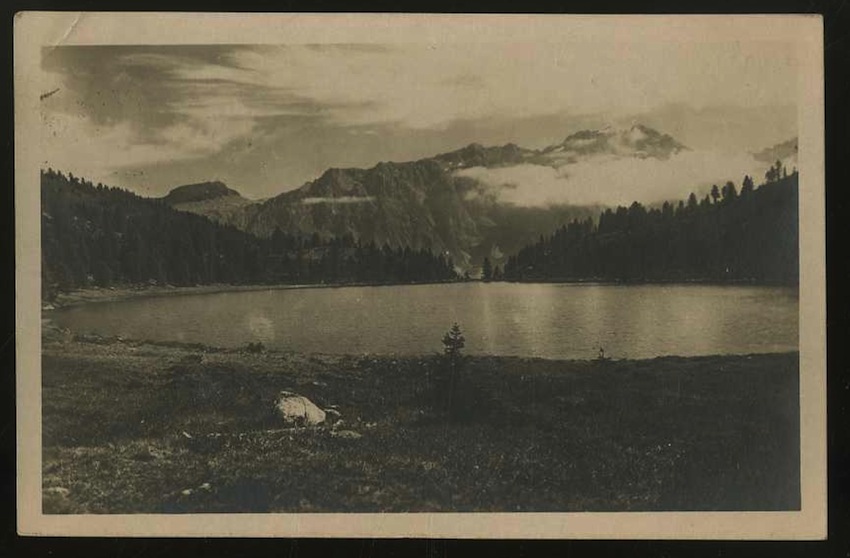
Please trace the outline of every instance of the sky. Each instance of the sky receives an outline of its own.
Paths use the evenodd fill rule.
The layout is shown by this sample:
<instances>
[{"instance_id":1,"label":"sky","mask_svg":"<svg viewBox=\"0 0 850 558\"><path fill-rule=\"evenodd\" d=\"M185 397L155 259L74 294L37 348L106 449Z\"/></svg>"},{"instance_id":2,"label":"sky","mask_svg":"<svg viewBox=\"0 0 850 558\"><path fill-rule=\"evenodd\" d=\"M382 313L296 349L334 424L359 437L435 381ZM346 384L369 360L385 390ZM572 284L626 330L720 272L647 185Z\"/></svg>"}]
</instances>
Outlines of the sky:
<instances>
[{"instance_id":1,"label":"sky","mask_svg":"<svg viewBox=\"0 0 850 558\"><path fill-rule=\"evenodd\" d=\"M49 46L42 50L43 90L41 102L43 165L152 196L161 196L177 185L219 179L251 199L266 198L297 187L332 167L368 167L383 161L407 161L453 150L473 142L491 145L513 142L530 149L557 143L576 130L643 123L673 136L692 150L667 162L636 161L560 171L517 169L512 179L534 183L531 203L554 201L608 202L661 195L720 167L736 181L753 162L748 154L796 136L796 62L793 44L761 41L691 42L628 42L615 39L595 42L523 41L452 43L398 43L172 46ZM582 194L574 187L576 178L583 180ZM725 178L705 175L704 182ZM617 182L631 176L628 187Z\"/></svg>"}]
</instances>

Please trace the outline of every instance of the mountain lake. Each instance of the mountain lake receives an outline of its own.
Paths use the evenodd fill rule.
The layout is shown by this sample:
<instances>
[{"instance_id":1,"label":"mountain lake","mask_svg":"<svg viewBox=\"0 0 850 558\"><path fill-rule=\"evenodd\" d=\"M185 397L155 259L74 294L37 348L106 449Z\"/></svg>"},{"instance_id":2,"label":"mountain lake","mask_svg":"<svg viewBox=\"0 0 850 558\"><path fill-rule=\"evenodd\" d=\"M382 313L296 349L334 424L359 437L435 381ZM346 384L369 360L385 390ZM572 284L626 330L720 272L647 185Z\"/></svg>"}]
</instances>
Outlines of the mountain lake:
<instances>
[{"instance_id":1,"label":"mountain lake","mask_svg":"<svg viewBox=\"0 0 850 558\"><path fill-rule=\"evenodd\" d=\"M51 314L56 324L76 332L141 340L185 342L232 348L258 342L271 349L309 353L358 354L424 354L440 352L442 335L455 321L462 327L468 354L537 357L552 359L594 359L603 347L606 356L616 359L677 355L686 356L783 352L798 350L798 294L796 288L780 287L664 284L660 285L473 283L449 284L270 289L142 298L69 307Z\"/></svg>"}]
</instances>

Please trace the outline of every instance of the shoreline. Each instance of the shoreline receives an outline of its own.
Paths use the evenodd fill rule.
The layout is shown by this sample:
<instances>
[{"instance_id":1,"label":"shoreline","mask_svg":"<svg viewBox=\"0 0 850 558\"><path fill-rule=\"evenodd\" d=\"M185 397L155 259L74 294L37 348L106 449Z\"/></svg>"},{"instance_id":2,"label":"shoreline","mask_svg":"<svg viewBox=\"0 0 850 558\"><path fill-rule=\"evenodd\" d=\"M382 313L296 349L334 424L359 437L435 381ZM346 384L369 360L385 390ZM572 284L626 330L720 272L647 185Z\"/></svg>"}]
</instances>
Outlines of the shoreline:
<instances>
[{"instance_id":1,"label":"shoreline","mask_svg":"<svg viewBox=\"0 0 850 558\"><path fill-rule=\"evenodd\" d=\"M161 340L142 338L130 338L92 333L80 333L67 328L60 327L47 317L42 323L42 339L45 346L70 345L112 346L124 348L157 348L217 354L246 355L250 354L311 357L336 359L341 358L365 358L401 360L431 358L441 354L436 348L432 351L419 353L369 352L354 353L312 352L277 348L259 343L260 349L252 351L249 347L253 343L237 346L220 346L200 342ZM799 354L799 349L778 351L743 353L717 353L693 355L664 354L640 358L627 357L623 358L608 357L602 358L554 358L513 354L486 354L466 353L463 358L468 361L484 362L489 361L504 361L575 364L612 365L626 363L649 363L661 361L690 361L709 360L721 358L742 358L747 359L778 355L786 356Z\"/></svg>"}]
</instances>

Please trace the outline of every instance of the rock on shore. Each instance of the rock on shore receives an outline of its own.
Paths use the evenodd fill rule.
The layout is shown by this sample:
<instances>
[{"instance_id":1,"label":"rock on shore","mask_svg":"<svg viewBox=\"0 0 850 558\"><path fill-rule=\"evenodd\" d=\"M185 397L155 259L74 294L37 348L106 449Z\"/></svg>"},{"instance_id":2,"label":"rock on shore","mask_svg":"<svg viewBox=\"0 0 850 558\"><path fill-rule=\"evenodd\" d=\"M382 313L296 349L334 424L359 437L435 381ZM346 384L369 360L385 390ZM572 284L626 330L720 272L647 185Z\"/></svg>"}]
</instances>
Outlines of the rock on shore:
<instances>
[{"instance_id":1,"label":"rock on shore","mask_svg":"<svg viewBox=\"0 0 850 558\"><path fill-rule=\"evenodd\" d=\"M306 397L287 391L283 391L279 393L276 403L276 410L284 421L288 423L309 426L314 426L324 423L326 418L326 413Z\"/></svg>"}]
</instances>

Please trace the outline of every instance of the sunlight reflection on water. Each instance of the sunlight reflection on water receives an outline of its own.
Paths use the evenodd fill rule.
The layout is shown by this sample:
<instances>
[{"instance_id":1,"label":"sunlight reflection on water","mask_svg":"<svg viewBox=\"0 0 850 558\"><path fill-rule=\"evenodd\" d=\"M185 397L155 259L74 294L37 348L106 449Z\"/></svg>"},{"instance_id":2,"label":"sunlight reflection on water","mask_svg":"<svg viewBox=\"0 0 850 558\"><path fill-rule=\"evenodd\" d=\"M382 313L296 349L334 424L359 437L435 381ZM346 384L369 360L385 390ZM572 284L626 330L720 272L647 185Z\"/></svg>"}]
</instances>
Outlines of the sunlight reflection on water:
<instances>
[{"instance_id":1,"label":"sunlight reflection on water","mask_svg":"<svg viewBox=\"0 0 850 558\"><path fill-rule=\"evenodd\" d=\"M752 286L464 283L439 285L263 290L139 299L69 308L55 314L58 324L76 331L154 340L177 340L232 347L258 341L275 348L308 352L343 353L430 353L439 351L441 334L456 320L464 330L467 353L564 358L594 358L600 346L613 358L645 358L663 355L741 354L798 350L798 299L796 289Z\"/></svg>"}]
</instances>

